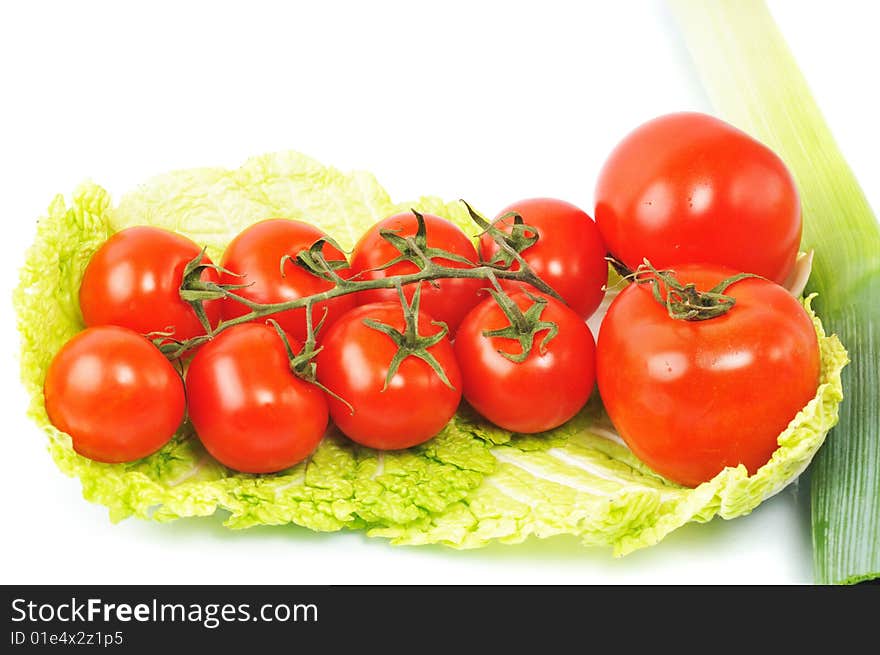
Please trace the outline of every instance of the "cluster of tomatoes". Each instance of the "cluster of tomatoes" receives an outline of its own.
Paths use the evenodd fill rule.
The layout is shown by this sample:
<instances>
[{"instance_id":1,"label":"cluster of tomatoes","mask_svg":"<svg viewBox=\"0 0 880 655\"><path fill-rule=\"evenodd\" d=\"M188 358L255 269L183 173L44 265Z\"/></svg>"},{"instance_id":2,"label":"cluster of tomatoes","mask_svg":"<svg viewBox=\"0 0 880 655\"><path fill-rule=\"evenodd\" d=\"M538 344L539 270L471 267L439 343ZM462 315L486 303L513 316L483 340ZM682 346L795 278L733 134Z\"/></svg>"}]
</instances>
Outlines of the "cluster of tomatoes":
<instances>
[{"instance_id":1,"label":"cluster of tomatoes","mask_svg":"<svg viewBox=\"0 0 880 655\"><path fill-rule=\"evenodd\" d=\"M236 470L259 474L285 469L309 455L325 433L329 418L353 441L377 449L400 449L420 444L435 436L453 416L463 396L494 423L516 432L540 432L565 423L585 404L595 383L594 340L584 321L600 304L607 275L604 247L594 222L582 211L563 201L544 199L521 202L502 214L518 211L538 233L538 240L524 255L535 273L556 287L570 306L533 290L527 293L503 279L511 301L525 313L536 305L542 321L554 324L555 336L525 354L517 338L485 336L485 332L510 327L510 320L487 290L487 279L451 277L404 286L406 309L394 288L363 289L312 304L312 323L320 324L315 351L316 385L295 375L289 363L309 336L305 307L271 313L283 336L265 318L228 327L198 348L186 367L185 382L157 348L141 335L170 333L182 341L206 332L192 307L179 293L187 264L200 256L199 245L180 235L149 226L129 228L112 235L89 261L80 290L80 305L87 328L64 346L51 365L45 385L46 407L55 426L71 435L77 452L103 462L129 461L151 454L171 437L183 418L184 406L200 440L217 460ZM217 268L203 258L202 279L235 290L229 296L202 303L210 329L252 311L245 300L265 306L319 294L335 287L289 258L327 235L308 223L280 218L261 221L245 229L229 243ZM322 245L324 259L348 264L335 270L340 277L364 282L419 271L382 233L412 238L423 220L428 252L446 253L435 261L455 269L473 267L496 256L499 245L486 234L477 248L459 227L438 216L407 213L389 217L366 231L349 259L329 242ZM407 335L406 308L411 311L417 339L427 344L422 353L404 357L389 379L389 368L401 345L373 324ZM504 217L498 226L511 232L514 219ZM418 307L410 306L418 287Z\"/></svg>"},{"instance_id":2,"label":"cluster of tomatoes","mask_svg":"<svg viewBox=\"0 0 880 655\"><path fill-rule=\"evenodd\" d=\"M319 443L330 420L354 442L378 449L403 449L427 441L441 430L465 398L485 419L516 433L551 430L573 417L587 401L596 383L611 420L633 451L655 471L682 484L696 485L729 465L745 464L751 472L767 461L776 446L776 436L815 393L819 374L818 344L811 321L801 305L780 285L794 268L801 228L797 193L787 169L771 151L730 126L699 114L676 114L654 120L633 132L617 147L602 170L596 192L596 222L574 205L555 199L527 199L501 211L493 226L516 237L518 214L530 240L518 254L561 300L514 281L461 276L415 282L399 290L370 286L313 303L311 318L304 308L289 309L249 322L222 327L258 307L324 293L335 286L292 259L326 236L311 224L278 218L247 227L228 246L218 267L203 259L201 277L233 292L203 301L201 319L179 293L186 266L199 257L199 246L182 236L145 225L114 234L89 261L79 294L86 329L65 344L52 362L45 383L46 408L54 425L69 434L78 453L103 462L131 461L153 453L169 440L186 414L209 453L239 472L266 473L285 469L307 457ZM439 216L400 214L381 221L362 236L348 259L328 241L320 250L341 278L363 282L420 271L385 234L414 237L422 219L427 251L443 266L465 269L489 263L517 268L493 233L483 233L477 246L457 226ZM603 320L597 345L585 321L600 306L608 276L607 253L634 272L648 259L654 271L618 293ZM206 326L217 333L195 349L183 377L145 335L170 334L179 341L205 334ZM290 363L312 337L318 323L312 381L294 373ZM727 306L707 319L701 312L721 302ZM722 282L743 271L761 276Z\"/></svg>"}]
</instances>

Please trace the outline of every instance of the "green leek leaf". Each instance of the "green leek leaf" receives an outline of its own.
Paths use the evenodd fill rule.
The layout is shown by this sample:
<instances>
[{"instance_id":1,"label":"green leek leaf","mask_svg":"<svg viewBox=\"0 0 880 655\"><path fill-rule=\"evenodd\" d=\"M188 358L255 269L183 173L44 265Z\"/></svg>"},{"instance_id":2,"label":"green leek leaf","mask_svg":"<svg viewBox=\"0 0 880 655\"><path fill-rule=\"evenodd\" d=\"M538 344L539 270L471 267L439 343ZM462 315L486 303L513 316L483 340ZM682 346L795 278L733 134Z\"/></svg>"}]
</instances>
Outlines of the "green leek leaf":
<instances>
[{"instance_id":1,"label":"green leek leaf","mask_svg":"<svg viewBox=\"0 0 880 655\"><path fill-rule=\"evenodd\" d=\"M819 293L815 306L827 329L837 333L849 350L853 364L842 373L847 400L841 407L840 422L817 457L811 472L811 497L815 576L818 583L850 583L880 576L880 354L880 228L865 197L832 136L793 57L762 0L670 0L708 94L719 115L767 144L781 156L793 173L799 188L804 219L803 249L815 249L813 271L806 291Z\"/></svg>"}]
</instances>

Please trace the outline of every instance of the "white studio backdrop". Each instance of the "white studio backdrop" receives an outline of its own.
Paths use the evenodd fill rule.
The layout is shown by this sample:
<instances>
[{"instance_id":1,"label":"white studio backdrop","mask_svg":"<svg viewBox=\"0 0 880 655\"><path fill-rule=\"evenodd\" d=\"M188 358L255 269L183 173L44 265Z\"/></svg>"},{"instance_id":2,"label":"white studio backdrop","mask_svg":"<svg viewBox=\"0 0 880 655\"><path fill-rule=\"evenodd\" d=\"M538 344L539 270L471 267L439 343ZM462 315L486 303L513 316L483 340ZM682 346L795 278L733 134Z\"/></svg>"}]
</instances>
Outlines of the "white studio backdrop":
<instances>
[{"instance_id":1,"label":"white studio backdrop","mask_svg":"<svg viewBox=\"0 0 880 655\"><path fill-rule=\"evenodd\" d=\"M461 552L438 547L401 548L354 533L317 534L291 526L230 532L212 518L157 525L132 519L113 526L104 508L82 500L78 481L64 477L48 457L42 432L25 417L26 399L18 378L18 341L10 297L38 218L56 193L69 194L83 179L92 178L117 197L154 174L191 166L237 166L251 155L294 148L338 169L370 169L397 201L428 194L467 199L490 215L515 199L538 195L563 197L592 213L592 184L606 154L627 131L655 115L678 110L711 110L668 10L661 1L594 2L273 2L29 2L0 8L0 182L3 224L0 323L3 331L2 384L4 459L0 583L784 583L812 581L808 520L791 487L745 518L684 527L655 547L615 561L605 549L585 549L570 537ZM869 1L807 2L779 0L769 3L842 148L875 208L880 207L880 104L875 80L880 47L874 33L880 10Z\"/></svg>"}]
</instances>

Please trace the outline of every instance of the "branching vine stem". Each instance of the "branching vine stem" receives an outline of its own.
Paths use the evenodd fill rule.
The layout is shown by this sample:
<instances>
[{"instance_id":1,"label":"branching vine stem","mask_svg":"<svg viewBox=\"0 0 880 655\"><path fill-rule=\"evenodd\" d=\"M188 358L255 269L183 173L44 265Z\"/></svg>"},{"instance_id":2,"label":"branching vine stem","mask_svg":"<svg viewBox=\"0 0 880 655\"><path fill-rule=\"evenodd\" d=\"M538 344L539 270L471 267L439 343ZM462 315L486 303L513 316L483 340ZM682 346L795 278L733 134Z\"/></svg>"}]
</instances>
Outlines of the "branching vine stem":
<instances>
[{"instance_id":1,"label":"branching vine stem","mask_svg":"<svg viewBox=\"0 0 880 655\"><path fill-rule=\"evenodd\" d=\"M315 304L360 291L379 289L389 289L425 281L455 278L474 279L490 279L490 275L498 279L511 280L528 284L549 295L559 298L558 294L529 269L514 271L504 270L488 264L478 265L471 268L460 268L447 266L430 261L421 270L414 273L360 281L344 280L335 287L319 293L280 303L258 303L225 289L213 282L202 282L204 290L215 292L215 298L225 297L234 299L248 307L251 311L238 317L223 322L210 334L213 336L233 325L248 322L287 310L303 308L310 304Z\"/></svg>"},{"instance_id":2,"label":"branching vine stem","mask_svg":"<svg viewBox=\"0 0 880 655\"><path fill-rule=\"evenodd\" d=\"M382 231L381 235L400 251L400 256L376 270L384 269L399 261L411 261L420 268L416 272L370 279L346 278L336 272L347 264L343 261L327 260L323 253L325 245L339 246L331 238L322 238L295 256L285 255L280 264L282 272L285 263L289 260L319 277L332 283L332 287L322 292L279 303L258 303L236 292L248 286L245 276L235 274L244 281L240 284L226 285L200 279L205 268L230 273L220 267L206 262L203 252L191 261L185 269L179 297L191 304L205 327L205 334L188 341L180 342L167 339L170 345L162 350L170 357L179 357L191 348L215 337L226 329L293 309L306 308L308 313L317 304L360 291L380 289L400 289L406 286L445 279L480 279L488 281L487 289L495 287L493 294L498 298L498 280L505 280L523 283L543 293L561 300L557 292L540 278L527 263L520 252L534 243L537 237L524 237L522 232L534 229L524 224L518 216L513 233L508 234L497 228L464 203L474 222L495 240L504 256L491 262L473 263L456 254L427 246L425 222L421 213L413 211L419 225L416 235L404 237L392 231ZM222 298L232 299L251 310L237 317L222 321L212 329L205 318L204 302ZM453 261L455 267L436 260ZM309 336L313 343L314 330L309 329ZM515 326L519 329L527 329L525 325Z\"/></svg>"}]
</instances>

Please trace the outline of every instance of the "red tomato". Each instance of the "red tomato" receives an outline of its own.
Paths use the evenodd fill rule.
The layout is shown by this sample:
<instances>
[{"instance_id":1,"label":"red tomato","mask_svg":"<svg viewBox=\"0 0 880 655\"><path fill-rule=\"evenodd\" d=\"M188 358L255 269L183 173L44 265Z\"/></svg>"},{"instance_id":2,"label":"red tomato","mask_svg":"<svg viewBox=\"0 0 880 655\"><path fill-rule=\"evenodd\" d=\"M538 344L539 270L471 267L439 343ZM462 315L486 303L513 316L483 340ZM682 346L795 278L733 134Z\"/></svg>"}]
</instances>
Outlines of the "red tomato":
<instances>
[{"instance_id":1,"label":"red tomato","mask_svg":"<svg viewBox=\"0 0 880 655\"><path fill-rule=\"evenodd\" d=\"M115 326L100 326L86 329L69 340L54 357L49 367L44 385L45 406L49 417L55 427L70 435L75 452L93 460L110 463L129 462L151 455L169 441L183 420L185 405L184 387L180 376L172 365L150 341L131 330Z\"/></svg>"},{"instance_id":2,"label":"red tomato","mask_svg":"<svg viewBox=\"0 0 880 655\"><path fill-rule=\"evenodd\" d=\"M610 251L633 270L646 258L659 269L685 263L717 264L760 275L782 284L793 270L800 240L802 224L799 199L794 180L782 160L768 148L736 128L710 116L696 113L679 113L659 117L635 129L613 151L601 170L595 192L597 224Z\"/></svg>"},{"instance_id":3,"label":"red tomato","mask_svg":"<svg viewBox=\"0 0 880 655\"><path fill-rule=\"evenodd\" d=\"M266 324L247 323L229 328L201 347L189 366L186 379L189 416L200 439L211 455L227 467L247 473L270 473L286 469L303 460L317 447L327 427L328 413L326 398L320 389L292 374L283 341L274 328ZM301 345L289 338L292 349L297 352Z\"/></svg>"},{"instance_id":4,"label":"red tomato","mask_svg":"<svg viewBox=\"0 0 880 655\"><path fill-rule=\"evenodd\" d=\"M461 398L461 378L451 345L446 337L426 350L440 363L453 388L448 387L428 363L414 356L405 358L385 389L386 376L398 347L389 336L365 324L364 319L373 319L403 332L405 327L403 312L398 301L363 305L348 312L320 337L319 344L322 348L317 357L317 373L320 383L352 405L353 411L339 400L329 397L330 413L335 423L344 434L359 444L380 449L402 449L425 442L437 434L454 415ZM418 321L420 334L427 337L436 334L440 328L431 324L431 317L420 311Z\"/></svg>"},{"instance_id":5,"label":"red tomato","mask_svg":"<svg viewBox=\"0 0 880 655\"><path fill-rule=\"evenodd\" d=\"M504 429L521 433L535 433L552 429L571 419L586 403L595 384L595 345L593 336L580 315L553 298L545 297L547 303L541 314L541 320L555 323L559 331L542 352L540 345L549 330L541 330L536 335L533 349L526 359L518 364L500 354L518 355L523 352L518 340L500 336L485 336L484 332L507 328L511 323L494 298L489 298L472 310L461 324L454 346L462 374L464 398L485 418ZM520 292L510 296L524 313L534 302L527 294Z\"/></svg>"},{"instance_id":6,"label":"red tomato","mask_svg":"<svg viewBox=\"0 0 880 655\"><path fill-rule=\"evenodd\" d=\"M138 226L125 229L112 235L94 254L85 270L79 293L80 306L86 326L113 325L129 328L139 333L173 331L174 339L185 340L205 332L190 304L180 298L179 291L185 266L199 254L201 249L197 244L179 234L151 226ZM203 304L212 328L219 321L219 306L212 300ZM201 280L217 282L217 271L207 269L202 272ZM212 263L206 256L203 262Z\"/></svg>"},{"instance_id":7,"label":"red tomato","mask_svg":"<svg viewBox=\"0 0 880 655\"><path fill-rule=\"evenodd\" d=\"M595 223L585 212L564 201L548 198L534 198L515 203L501 211L495 221L496 225L509 234L512 230L513 218L500 219L508 212L517 212L522 216L524 223L536 228L539 240L520 254L539 277L553 288L574 311L586 319L596 310L604 296L608 273L605 247ZM480 254L483 261L493 261L500 247L487 233L480 238ZM502 287L509 290L520 287L521 283L502 281ZM513 263L512 270L518 270L518 264Z\"/></svg>"},{"instance_id":8,"label":"red tomato","mask_svg":"<svg viewBox=\"0 0 880 655\"><path fill-rule=\"evenodd\" d=\"M238 295L262 304L285 302L331 289L333 284L316 276L289 260L285 262L282 277L281 260L286 255L295 258L299 251L307 249L326 234L314 226L299 221L277 218L259 222L245 229L229 244L223 256L222 267L244 277L223 273L220 283L250 285L235 291ZM355 304L353 298L348 295L313 305L313 319L316 325L327 310L325 328ZM272 316L281 326L297 340L304 341L307 336L305 307L279 313ZM249 312L245 304L224 297L221 301L221 317L225 320L237 317ZM345 259L343 253L326 243L321 251L328 261ZM336 271L343 277L349 276L348 268Z\"/></svg>"},{"instance_id":9,"label":"red tomato","mask_svg":"<svg viewBox=\"0 0 880 655\"><path fill-rule=\"evenodd\" d=\"M407 261L400 262L382 270L370 270L381 266L401 254L394 246L380 236L380 230L392 230L402 237L413 236L417 231L417 219L411 212L388 217L374 226L363 235L354 248L351 263L352 272L358 275L360 281L414 273L419 270L415 263ZM484 280L451 278L436 281L436 286L428 282L421 283L421 309L435 319L446 323L452 338L464 315L482 299L480 291L486 284ZM428 247L442 249L465 258L477 265L478 257L473 243L457 226L443 218L424 213ZM398 295L395 289L381 289L357 292L359 304L387 301L397 301ZM450 267L465 268L465 264L441 258L433 258L436 262ZM411 301L416 285L408 285L405 289L406 300Z\"/></svg>"},{"instance_id":10,"label":"red tomato","mask_svg":"<svg viewBox=\"0 0 880 655\"><path fill-rule=\"evenodd\" d=\"M725 467L744 464L751 474L766 463L777 446L777 436L816 393L820 369L818 342L812 322L802 306L783 288L764 279L750 278L734 283L725 293L737 299L735 305L724 315L700 321L674 320L654 298L649 285L630 284L612 303L602 324L598 340L597 372L599 389L608 415L633 452L657 473L686 486L695 486L712 478ZM704 292L736 272L728 269L687 265L675 269L680 283L692 282Z\"/></svg>"}]
</instances>

